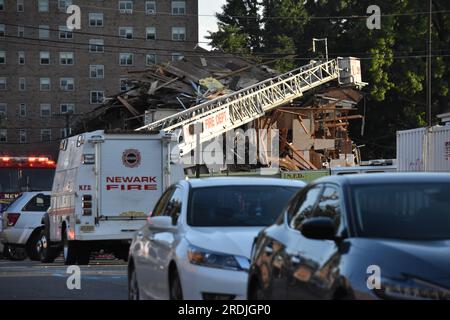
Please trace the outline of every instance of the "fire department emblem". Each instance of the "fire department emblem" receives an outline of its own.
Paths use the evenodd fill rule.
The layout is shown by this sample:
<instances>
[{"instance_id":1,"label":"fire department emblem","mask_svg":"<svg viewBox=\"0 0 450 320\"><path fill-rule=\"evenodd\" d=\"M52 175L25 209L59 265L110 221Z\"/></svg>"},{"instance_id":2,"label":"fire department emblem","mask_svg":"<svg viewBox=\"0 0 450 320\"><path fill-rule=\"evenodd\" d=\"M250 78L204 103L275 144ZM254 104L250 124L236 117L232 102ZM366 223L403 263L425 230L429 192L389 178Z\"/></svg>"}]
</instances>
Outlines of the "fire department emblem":
<instances>
[{"instance_id":1,"label":"fire department emblem","mask_svg":"<svg viewBox=\"0 0 450 320\"><path fill-rule=\"evenodd\" d=\"M135 149L128 149L124 151L122 155L122 159L124 166L131 168L137 167L140 165L141 161L141 155L139 151Z\"/></svg>"}]
</instances>

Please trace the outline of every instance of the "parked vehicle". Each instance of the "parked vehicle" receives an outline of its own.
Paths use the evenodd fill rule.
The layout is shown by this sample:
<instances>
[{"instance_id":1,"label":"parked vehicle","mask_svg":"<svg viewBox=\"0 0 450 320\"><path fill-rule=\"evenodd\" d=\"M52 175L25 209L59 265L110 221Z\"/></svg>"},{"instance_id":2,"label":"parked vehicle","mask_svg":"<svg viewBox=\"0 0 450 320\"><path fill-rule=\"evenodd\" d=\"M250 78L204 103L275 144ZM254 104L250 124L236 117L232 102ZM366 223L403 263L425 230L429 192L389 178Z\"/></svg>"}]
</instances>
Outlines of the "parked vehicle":
<instances>
[{"instance_id":1,"label":"parked vehicle","mask_svg":"<svg viewBox=\"0 0 450 320\"><path fill-rule=\"evenodd\" d=\"M174 182L185 177L181 166L171 165L170 148L172 135L152 132L106 132L99 130L62 140L56 172L52 190L51 204L48 214L44 215L42 223L46 226L41 235L43 246L41 253L41 262L52 262L63 248L64 264L88 264L91 251L103 250L113 254L118 258L127 260L129 245L133 235L145 222L148 214L164 190Z\"/></svg>"},{"instance_id":2,"label":"parked vehicle","mask_svg":"<svg viewBox=\"0 0 450 320\"><path fill-rule=\"evenodd\" d=\"M128 265L129 299L246 299L247 275L252 244L257 233L265 226L272 224L277 217L279 208L284 206L293 195L306 184L302 182L278 179L252 178L212 178L181 181L167 190L160 198L146 224L135 236L131 245Z\"/></svg>"},{"instance_id":3,"label":"parked vehicle","mask_svg":"<svg viewBox=\"0 0 450 320\"><path fill-rule=\"evenodd\" d=\"M381 173L324 177L309 184L292 199L275 224L261 231L254 246L249 277L248 295L250 299L450 299L450 255L446 254L450 249L450 174L415 173Z\"/></svg>"},{"instance_id":4,"label":"parked vehicle","mask_svg":"<svg viewBox=\"0 0 450 320\"><path fill-rule=\"evenodd\" d=\"M41 221L49 206L50 202L50 191L42 191L40 192L25 192L20 194L7 208L2 215L2 221L3 229L1 235L1 241L4 246L4 255L13 260L24 260L27 256L32 260L39 260L41 247L40 234L43 227Z\"/></svg>"}]
</instances>

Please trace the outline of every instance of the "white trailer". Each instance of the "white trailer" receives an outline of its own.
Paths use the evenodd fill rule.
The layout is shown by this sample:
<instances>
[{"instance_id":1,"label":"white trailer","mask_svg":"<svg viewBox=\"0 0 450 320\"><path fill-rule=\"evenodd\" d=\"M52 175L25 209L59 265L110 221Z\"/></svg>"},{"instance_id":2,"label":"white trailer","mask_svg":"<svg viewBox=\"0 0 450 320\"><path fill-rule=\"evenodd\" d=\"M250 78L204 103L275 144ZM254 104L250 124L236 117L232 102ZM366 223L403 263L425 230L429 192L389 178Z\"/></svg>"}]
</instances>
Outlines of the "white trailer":
<instances>
[{"instance_id":1,"label":"white trailer","mask_svg":"<svg viewBox=\"0 0 450 320\"><path fill-rule=\"evenodd\" d=\"M399 172L450 172L450 125L444 126L436 126L428 128L420 128L409 130L397 131L397 167Z\"/></svg>"},{"instance_id":2,"label":"white trailer","mask_svg":"<svg viewBox=\"0 0 450 320\"><path fill-rule=\"evenodd\" d=\"M164 190L173 183L185 177L181 166L171 164L170 151L173 143L171 134L146 132L110 133L99 130L65 139L61 143L60 152L53 185L50 209L44 219L45 228L41 234L43 246L41 257L43 262L52 262L63 248L65 264L87 264L92 250L103 249L115 254L119 258L127 259L129 243L134 232L140 228Z\"/></svg>"}]
</instances>

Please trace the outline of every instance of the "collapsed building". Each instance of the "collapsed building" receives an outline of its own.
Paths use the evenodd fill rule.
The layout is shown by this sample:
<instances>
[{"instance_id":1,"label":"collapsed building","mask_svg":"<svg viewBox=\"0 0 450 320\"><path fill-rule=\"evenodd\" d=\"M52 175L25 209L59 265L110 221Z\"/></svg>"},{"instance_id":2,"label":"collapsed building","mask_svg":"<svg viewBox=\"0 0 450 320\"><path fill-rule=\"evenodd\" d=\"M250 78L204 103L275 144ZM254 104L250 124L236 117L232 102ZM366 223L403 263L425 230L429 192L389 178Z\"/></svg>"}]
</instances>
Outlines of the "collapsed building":
<instances>
[{"instance_id":1,"label":"collapsed building","mask_svg":"<svg viewBox=\"0 0 450 320\"><path fill-rule=\"evenodd\" d=\"M228 54L199 50L199 55L160 65L155 65L144 70L129 72L128 89L105 99L104 103L90 112L77 118L72 127L77 133L101 129L133 130L145 124L149 124L218 97L243 89L280 74L269 66L272 61L260 63ZM357 114L357 105L363 97L361 92L350 87L336 87L329 84L316 89L301 99L296 99L263 115L245 126L260 129L278 129L280 138L279 157L279 165L282 170L313 170L337 166L350 166L360 163L359 153L349 135L348 127L351 121L364 118ZM256 166L241 166L227 169L236 170L250 169Z\"/></svg>"}]
</instances>

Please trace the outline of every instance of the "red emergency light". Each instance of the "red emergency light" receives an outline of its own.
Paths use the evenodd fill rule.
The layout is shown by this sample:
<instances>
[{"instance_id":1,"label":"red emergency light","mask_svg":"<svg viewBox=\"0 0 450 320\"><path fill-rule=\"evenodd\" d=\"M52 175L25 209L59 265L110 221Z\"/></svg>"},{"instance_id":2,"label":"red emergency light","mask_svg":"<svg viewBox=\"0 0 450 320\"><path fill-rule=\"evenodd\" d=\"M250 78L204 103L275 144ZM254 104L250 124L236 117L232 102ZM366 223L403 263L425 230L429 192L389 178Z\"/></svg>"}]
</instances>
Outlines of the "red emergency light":
<instances>
[{"instance_id":1,"label":"red emergency light","mask_svg":"<svg viewBox=\"0 0 450 320\"><path fill-rule=\"evenodd\" d=\"M56 168L56 164L55 161L51 160L47 157L41 156L37 157L33 156L27 157L20 157L0 156L0 167L14 167L25 168L29 167L38 168Z\"/></svg>"}]
</instances>

